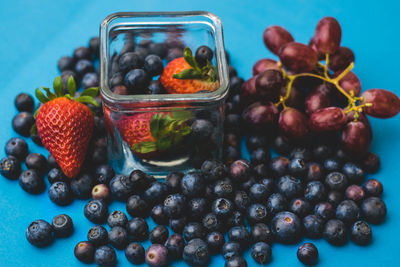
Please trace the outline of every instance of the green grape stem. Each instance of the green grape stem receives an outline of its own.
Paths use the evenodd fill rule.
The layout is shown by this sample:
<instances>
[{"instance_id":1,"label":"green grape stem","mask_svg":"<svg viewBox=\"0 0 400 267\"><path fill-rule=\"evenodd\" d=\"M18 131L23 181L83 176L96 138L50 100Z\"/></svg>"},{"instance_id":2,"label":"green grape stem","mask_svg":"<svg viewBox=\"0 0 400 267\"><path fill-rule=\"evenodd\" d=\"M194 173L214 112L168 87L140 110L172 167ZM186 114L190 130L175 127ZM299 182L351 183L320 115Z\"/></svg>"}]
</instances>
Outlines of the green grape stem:
<instances>
[{"instance_id":1,"label":"green grape stem","mask_svg":"<svg viewBox=\"0 0 400 267\"><path fill-rule=\"evenodd\" d=\"M284 78L288 79L288 82L286 86L286 92L284 96L280 96L280 100L275 104L278 108L281 104L285 110L286 106L286 101L290 96L291 90L294 82L296 78L303 77L312 77L317 78L326 82L333 84L338 91L346 97L348 101L348 105L344 111L346 114L353 111L355 112L354 117L355 121L357 120L364 107L371 107L373 103L365 103L357 106L358 101L362 101L364 97L356 97L353 90L350 90L350 93L349 93L341 87L339 83L341 79L347 75L354 67L354 62L353 62L335 78L330 78L328 71L329 58L329 54L325 54L325 65L318 63L321 68L323 68L323 76L318 74L310 73L302 73L291 75L287 73L280 62L278 62L278 65L281 69Z\"/></svg>"}]
</instances>

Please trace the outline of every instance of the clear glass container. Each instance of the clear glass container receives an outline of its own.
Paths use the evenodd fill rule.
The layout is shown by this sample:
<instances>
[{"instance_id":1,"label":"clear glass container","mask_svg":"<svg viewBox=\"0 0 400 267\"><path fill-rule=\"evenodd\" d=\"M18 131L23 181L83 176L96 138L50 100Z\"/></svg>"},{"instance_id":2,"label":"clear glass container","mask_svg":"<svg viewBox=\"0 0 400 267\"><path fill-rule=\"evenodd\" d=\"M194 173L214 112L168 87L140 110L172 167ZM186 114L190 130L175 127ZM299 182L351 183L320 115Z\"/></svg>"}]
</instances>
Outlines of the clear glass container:
<instances>
[{"instance_id":1,"label":"clear glass container","mask_svg":"<svg viewBox=\"0 0 400 267\"><path fill-rule=\"evenodd\" d=\"M229 83L227 63L223 40L222 24L218 17L208 12L147 12L133 13L123 12L111 14L102 21L100 30L101 48L100 65L101 77L100 90L102 98L106 125L108 132L108 154L110 162L117 172L128 174L134 169L139 169L157 177L163 177L172 171L180 171L184 172L192 170L200 164L204 159L211 158L221 159L222 155L224 104L228 91ZM119 56L127 51L135 51L150 41L156 43L163 43L168 49L168 53L174 54L172 50L176 48L189 47L194 52L200 45L206 45L214 51L212 63L215 66L219 87L216 91L190 94L153 94L121 95L113 93L110 84ZM154 128L160 128L165 121L170 122L174 120L168 127L172 127L172 131L179 132L178 137L172 137L164 136L162 131L153 133ZM143 136L138 137L137 132L142 130ZM150 131L149 126L153 120L154 124ZM168 63L164 59L164 66ZM133 128L135 133L129 132ZM157 144L155 149L153 143Z\"/></svg>"}]
</instances>

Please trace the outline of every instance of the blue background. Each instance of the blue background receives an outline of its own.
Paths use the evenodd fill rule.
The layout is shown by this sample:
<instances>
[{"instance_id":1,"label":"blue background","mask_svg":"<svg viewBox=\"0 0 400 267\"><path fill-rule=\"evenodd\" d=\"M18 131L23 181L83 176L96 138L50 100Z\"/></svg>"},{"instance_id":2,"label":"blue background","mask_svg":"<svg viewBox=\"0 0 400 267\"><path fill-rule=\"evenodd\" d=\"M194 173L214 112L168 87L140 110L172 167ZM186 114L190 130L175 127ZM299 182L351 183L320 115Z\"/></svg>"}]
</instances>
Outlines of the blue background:
<instances>
[{"instance_id":1,"label":"blue background","mask_svg":"<svg viewBox=\"0 0 400 267\"><path fill-rule=\"evenodd\" d=\"M308 42L319 19L328 15L336 17L341 23L343 31L342 44L352 48L356 55L356 74L361 78L363 88L386 88L400 94L399 81L398 25L398 13L399 5L397 1L314 1L310 0L240 1L225 0L177 1L168 0L114 1L59 1L49 0L41 1L1 0L0 5L0 53L1 57L0 72L0 121L2 126L0 132L0 147L10 138L17 135L10 127L11 119L16 113L13 103L14 96L22 91L33 93L36 86L51 85L57 73L56 64L58 58L64 55L70 55L75 47L86 44L91 36L98 34L100 21L108 14L119 11L208 10L218 15L223 21L226 48L230 51L232 63L238 70L239 75L247 79L251 74L251 67L257 59L271 56L264 46L261 38L263 31L268 25L275 24L285 26L299 42ZM18 182L0 178L0 266L75 266L82 265L73 257L73 250L76 243L86 238L86 233L92 225L83 215L84 201L75 201L69 207L58 207L49 200L47 194L33 196L26 193L18 186ZM400 200L399 158L400 144L400 116L387 120L371 119L374 130L374 138L371 149L380 155L383 165L380 172L372 176L381 180L385 187L384 197L388 210L388 217L383 225L373 226L373 243L367 247L360 247L350 243L342 247L332 247L323 239L314 241L320 252L320 266L397 266L400 212L399 206ZM25 239L25 229L32 220L42 218L51 222L52 217L61 213L67 213L74 219L76 231L71 238L56 240L51 247L40 249L31 246ZM301 266L296 257L297 245L289 246L274 244L272 266ZM30 151L48 154L44 149L38 147L29 141ZM223 266L222 256L212 258L212 266ZM129 265L122 252L118 252L119 265ZM123 203L112 203L110 210L118 209L125 210ZM250 266L256 265L247 251L245 256ZM182 261L174 266L185 266ZM0 156L5 156L2 150Z\"/></svg>"}]
</instances>

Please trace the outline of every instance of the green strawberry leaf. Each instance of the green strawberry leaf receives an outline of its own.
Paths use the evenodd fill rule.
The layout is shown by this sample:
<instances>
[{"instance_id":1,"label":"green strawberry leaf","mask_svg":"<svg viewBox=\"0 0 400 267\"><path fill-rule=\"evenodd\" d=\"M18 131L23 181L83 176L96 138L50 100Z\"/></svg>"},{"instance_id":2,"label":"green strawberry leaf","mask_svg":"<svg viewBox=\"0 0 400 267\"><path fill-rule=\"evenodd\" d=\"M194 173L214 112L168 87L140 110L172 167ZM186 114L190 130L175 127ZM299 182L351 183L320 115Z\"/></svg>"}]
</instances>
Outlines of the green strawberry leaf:
<instances>
[{"instance_id":1,"label":"green strawberry leaf","mask_svg":"<svg viewBox=\"0 0 400 267\"><path fill-rule=\"evenodd\" d=\"M190 48L188 47L187 46L184 50L184 58L189 65L195 69L199 70L198 64L197 63L194 57Z\"/></svg>"},{"instance_id":2,"label":"green strawberry leaf","mask_svg":"<svg viewBox=\"0 0 400 267\"><path fill-rule=\"evenodd\" d=\"M91 87L86 89L82 92L81 96L88 96L93 97L93 98L97 96L99 90L98 87Z\"/></svg>"},{"instance_id":3,"label":"green strawberry leaf","mask_svg":"<svg viewBox=\"0 0 400 267\"><path fill-rule=\"evenodd\" d=\"M135 152L139 153L144 154L157 151L158 150L157 145L155 142L141 142L134 145L133 145L131 149Z\"/></svg>"},{"instance_id":4,"label":"green strawberry leaf","mask_svg":"<svg viewBox=\"0 0 400 267\"><path fill-rule=\"evenodd\" d=\"M34 116L35 120L36 119L40 109L40 107L35 111Z\"/></svg>"},{"instance_id":5,"label":"green strawberry leaf","mask_svg":"<svg viewBox=\"0 0 400 267\"><path fill-rule=\"evenodd\" d=\"M181 111L172 111L171 113L171 117L176 120L187 120L191 118L192 117L192 113L189 111L183 110L179 110Z\"/></svg>"},{"instance_id":6,"label":"green strawberry leaf","mask_svg":"<svg viewBox=\"0 0 400 267\"><path fill-rule=\"evenodd\" d=\"M192 128L189 126L184 126L183 128L179 129L177 133L181 136L185 136L190 134L192 132Z\"/></svg>"},{"instance_id":7,"label":"green strawberry leaf","mask_svg":"<svg viewBox=\"0 0 400 267\"><path fill-rule=\"evenodd\" d=\"M76 84L74 79L73 76L70 76L70 77L67 84L67 88L69 93L71 97L74 97L76 92Z\"/></svg>"},{"instance_id":8,"label":"green strawberry leaf","mask_svg":"<svg viewBox=\"0 0 400 267\"><path fill-rule=\"evenodd\" d=\"M35 124L37 123L33 124L30 130L30 133L33 134L38 134L37 125Z\"/></svg>"},{"instance_id":9,"label":"green strawberry leaf","mask_svg":"<svg viewBox=\"0 0 400 267\"><path fill-rule=\"evenodd\" d=\"M173 78L178 79L203 79L204 77L202 73L194 69L185 69L180 72L172 75Z\"/></svg>"},{"instance_id":10,"label":"green strawberry leaf","mask_svg":"<svg viewBox=\"0 0 400 267\"><path fill-rule=\"evenodd\" d=\"M161 113L154 114L150 122L150 131L152 135L155 139L157 139L159 134L159 130L160 118L162 115Z\"/></svg>"},{"instance_id":11,"label":"green strawberry leaf","mask_svg":"<svg viewBox=\"0 0 400 267\"><path fill-rule=\"evenodd\" d=\"M35 94L39 101L44 104L45 103L49 101L49 99L44 95L40 89L41 88L37 88L35 92Z\"/></svg>"},{"instance_id":12,"label":"green strawberry leaf","mask_svg":"<svg viewBox=\"0 0 400 267\"><path fill-rule=\"evenodd\" d=\"M80 103L91 104L96 107L100 106L99 105L93 97L87 96L81 96L77 98L74 100Z\"/></svg>"},{"instance_id":13,"label":"green strawberry leaf","mask_svg":"<svg viewBox=\"0 0 400 267\"><path fill-rule=\"evenodd\" d=\"M54 91L57 97L62 97L64 93L64 88L62 80L60 76L58 76L54 79L53 84Z\"/></svg>"},{"instance_id":14,"label":"green strawberry leaf","mask_svg":"<svg viewBox=\"0 0 400 267\"><path fill-rule=\"evenodd\" d=\"M157 148L162 151L165 151L166 150L171 146L172 142L172 136L167 136L162 138L157 141Z\"/></svg>"},{"instance_id":15,"label":"green strawberry leaf","mask_svg":"<svg viewBox=\"0 0 400 267\"><path fill-rule=\"evenodd\" d=\"M50 88L44 87L42 85L42 89L46 91L47 98L50 100L52 100L58 97L53 93L50 91Z\"/></svg>"}]
</instances>

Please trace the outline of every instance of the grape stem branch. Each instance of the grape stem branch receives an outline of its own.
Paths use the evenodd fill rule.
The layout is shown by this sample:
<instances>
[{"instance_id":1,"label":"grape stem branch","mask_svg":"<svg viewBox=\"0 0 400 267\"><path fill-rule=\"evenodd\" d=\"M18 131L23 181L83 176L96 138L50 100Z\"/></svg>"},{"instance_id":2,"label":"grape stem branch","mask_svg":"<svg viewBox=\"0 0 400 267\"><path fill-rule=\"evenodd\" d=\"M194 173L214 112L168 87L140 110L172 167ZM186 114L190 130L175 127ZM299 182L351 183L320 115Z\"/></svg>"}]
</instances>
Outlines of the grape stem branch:
<instances>
[{"instance_id":1,"label":"grape stem branch","mask_svg":"<svg viewBox=\"0 0 400 267\"><path fill-rule=\"evenodd\" d=\"M284 78L288 79L288 82L286 86L286 92L284 96L280 96L280 100L275 104L278 108L281 104L285 110L286 106L286 101L290 96L291 90L294 82L296 78L303 77L313 77L324 81L333 84L338 91L346 97L348 101L348 105L345 111L347 113L354 111L354 118L356 121L359 116L359 113L363 112L363 107L368 107L372 106L372 103L368 103L357 105L357 101L361 101L364 99L361 97L355 97L353 89L348 92L339 84L341 79L347 75L354 67L354 62L353 62L335 78L330 78L328 71L329 58L329 54L325 54L325 65L318 63L323 69L323 76L318 74L310 73L302 73L291 75L287 74L280 61L277 65L281 68Z\"/></svg>"}]
</instances>

